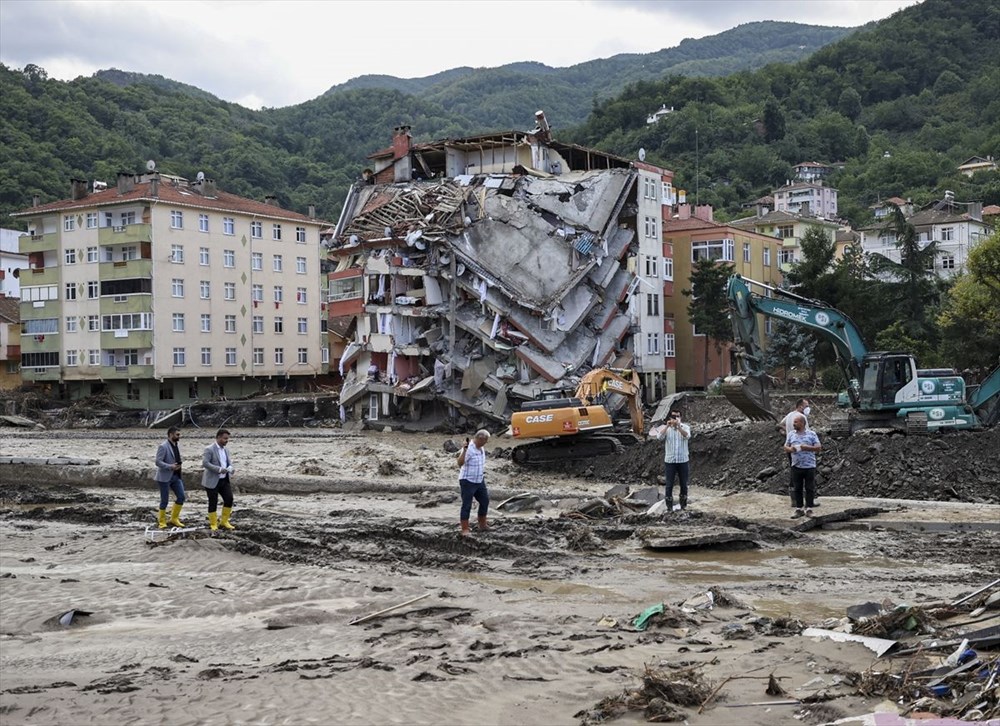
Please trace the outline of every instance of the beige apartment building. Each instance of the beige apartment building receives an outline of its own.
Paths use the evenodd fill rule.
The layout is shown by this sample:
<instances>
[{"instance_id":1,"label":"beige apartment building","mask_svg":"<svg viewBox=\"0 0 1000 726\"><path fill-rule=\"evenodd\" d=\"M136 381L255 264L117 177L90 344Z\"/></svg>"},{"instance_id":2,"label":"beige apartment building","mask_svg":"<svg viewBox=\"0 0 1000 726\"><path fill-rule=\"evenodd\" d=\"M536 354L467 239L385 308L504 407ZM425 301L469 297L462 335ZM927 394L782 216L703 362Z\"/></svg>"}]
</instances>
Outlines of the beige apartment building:
<instances>
[{"instance_id":1,"label":"beige apartment building","mask_svg":"<svg viewBox=\"0 0 1000 726\"><path fill-rule=\"evenodd\" d=\"M122 173L114 186L72 179L70 198L33 207L11 215L26 223L29 234L20 239L21 253L28 256L29 268L21 277L21 372L24 382L44 385L71 401L100 393L114 396L121 405L152 410L174 408L200 399L244 396L262 389L296 389L325 370L327 361L320 281L320 220L280 208L273 197L261 202L223 192L201 174L196 182L152 171L140 176Z\"/></svg>"}]
</instances>

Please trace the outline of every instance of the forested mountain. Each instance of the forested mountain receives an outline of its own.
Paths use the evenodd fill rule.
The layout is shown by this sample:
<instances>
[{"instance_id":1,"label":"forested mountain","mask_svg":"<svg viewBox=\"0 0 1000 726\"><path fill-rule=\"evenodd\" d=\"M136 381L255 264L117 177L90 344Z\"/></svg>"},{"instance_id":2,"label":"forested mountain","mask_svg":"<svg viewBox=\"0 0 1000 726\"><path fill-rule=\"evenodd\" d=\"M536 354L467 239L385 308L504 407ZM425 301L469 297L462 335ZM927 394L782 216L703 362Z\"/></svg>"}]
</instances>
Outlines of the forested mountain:
<instances>
[{"instance_id":1,"label":"forested mountain","mask_svg":"<svg viewBox=\"0 0 1000 726\"><path fill-rule=\"evenodd\" d=\"M532 126L534 111L544 107L556 129L584 120L596 98L617 93L633 80L658 77L666 70L688 74L723 74L739 68L758 67L772 60L798 60L851 30L770 22L745 25L709 38L683 41L678 47L645 55L620 55L558 70L530 61L492 69L457 68L422 79L406 80L368 75L334 88L317 99L292 107L254 111L221 100L197 88L161 77L111 69L69 82L48 79L43 68L28 65L22 72L0 65L0 217L25 206L36 192L44 201L65 197L69 177L109 180L120 170L141 170L146 159L155 159L161 171L192 177L201 170L231 192L258 198L274 192L283 204L302 212L312 203L325 218L335 218L347 188L363 168L365 155L388 144L393 126L408 122L418 140Z\"/></svg>"},{"instance_id":2,"label":"forested mountain","mask_svg":"<svg viewBox=\"0 0 1000 726\"><path fill-rule=\"evenodd\" d=\"M643 146L649 160L677 171L677 184L727 215L790 176L790 165L805 160L846 164L835 180L844 213L860 222L876 197L909 196L920 202L951 188L958 198L1000 203L997 176L965 179L953 167L971 155L1000 155L1000 8L991 0L926 0L819 50L803 62L774 64L717 78L703 75L791 51L788 41L814 47L840 31L777 23L751 24L650 55L609 57L561 70L526 62L495 69L457 69L411 81L369 75L334 88L317 99L292 107L251 111L170 79L111 70L69 82L54 81L35 65L18 71L0 65L0 215L27 205L34 193L46 201L67 196L69 177L112 180L118 170L141 170L146 159L154 159L162 171L192 178L201 170L230 192L257 198L275 193L283 205L303 212L313 203L322 217L335 220L348 185L357 178L367 154L388 144L393 126L409 123L417 140L531 126L536 109L544 108L560 139L592 145L631 157ZM656 125L646 125L646 116L664 103L678 110ZM566 122L590 112L586 122L574 130Z\"/></svg>"},{"instance_id":3,"label":"forested mountain","mask_svg":"<svg viewBox=\"0 0 1000 726\"><path fill-rule=\"evenodd\" d=\"M829 183L839 189L840 213L857 223L865 220L868 205L890 196L911 197L918 203L941 197L945 189L955 190L958 199L1000 203L1000 182L995 174L980 174L973 181L959 174L955 167L970 156L1000 155L1000 5L993 0L925 0L874 26L830 45L796 65L781 64L719 78L689 78L673 75L657 81L635 83L619 96L597 105L587 122L568 135L573 141L630 156L645 147L648 160L678 171L676 183L701 201L733 215L744 204L789 179L792 165L807 160L845 164ZM653 127L645 123L644 113L665 103L678 109Z\"/></svg>"}]
</instances>

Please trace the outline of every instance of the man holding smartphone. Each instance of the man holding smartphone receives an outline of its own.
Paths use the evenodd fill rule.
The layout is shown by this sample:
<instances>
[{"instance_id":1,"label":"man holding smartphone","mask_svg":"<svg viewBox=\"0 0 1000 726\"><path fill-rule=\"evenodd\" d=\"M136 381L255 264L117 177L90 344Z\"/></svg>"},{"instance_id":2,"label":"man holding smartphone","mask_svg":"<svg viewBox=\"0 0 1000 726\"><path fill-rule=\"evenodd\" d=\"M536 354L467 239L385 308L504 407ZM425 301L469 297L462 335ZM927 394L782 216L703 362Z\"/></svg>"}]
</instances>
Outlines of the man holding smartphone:
<instances>
[{"instance_id":1,"label":"man holding smartphone","mask_svg":"<svg viewBox=\"0 0 1000 726\"><path fill-rule=\"evenodd\" d=\"M486 531L490 529L487 520L489 496L485 480L485 445L490 437L490 433L484 429L480 429L471 441L467 438L457 460L460 469L459 480L462 501L460 513L461 533L463 537L471 535L469 520L473 498L478 502L478 531Z\"/></svg>"},{"instance_id":2,"label":"man holding smartphone","mask_svg":"<svg viewBox=\"0 0 1000 726\"><path fill-rule=\"evenodd\" d=\"M680 488L680 508L686 510L688 499L689 463L689 450L688 443L691 436L691 427L682 421L681 412L675 409L669 413L666 423L655 428L650 431L650 436L665 442L665 498L668 511L673 512L673 489L675 477L679 480Z\"/></svg>"}]
</instances>

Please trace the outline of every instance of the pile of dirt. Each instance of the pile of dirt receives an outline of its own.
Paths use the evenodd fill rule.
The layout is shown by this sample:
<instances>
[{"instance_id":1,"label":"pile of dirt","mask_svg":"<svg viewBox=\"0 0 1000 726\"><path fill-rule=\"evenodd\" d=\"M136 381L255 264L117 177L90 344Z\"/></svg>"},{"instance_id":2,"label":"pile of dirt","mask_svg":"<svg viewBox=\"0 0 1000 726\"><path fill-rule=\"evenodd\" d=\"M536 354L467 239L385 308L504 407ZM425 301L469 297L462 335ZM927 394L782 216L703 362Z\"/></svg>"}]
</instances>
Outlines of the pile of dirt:
<instances>
[{"instance_id":1,"label":"pile of dirt","mask_svg":"<svg viewBox=\"0 0 1000 726\"><path fill-rule=\"evenodd\" d=\"M818 430L824 449L818 460L817 487L823 495L875 497L982 503L1000 503L1000 427L982 431L955 431L923 436L867 431L845 439L835 439ZM782 450L783 438L772 423L745 422L693 424L694 434L690 444L692 485L738 491L785 492L789 480L788 459ZM635 486L652 484L662 478L663 444L650 440L627 449L623 454L555 466L568 475L585 476Z\"/></svg>"}]
</instances>

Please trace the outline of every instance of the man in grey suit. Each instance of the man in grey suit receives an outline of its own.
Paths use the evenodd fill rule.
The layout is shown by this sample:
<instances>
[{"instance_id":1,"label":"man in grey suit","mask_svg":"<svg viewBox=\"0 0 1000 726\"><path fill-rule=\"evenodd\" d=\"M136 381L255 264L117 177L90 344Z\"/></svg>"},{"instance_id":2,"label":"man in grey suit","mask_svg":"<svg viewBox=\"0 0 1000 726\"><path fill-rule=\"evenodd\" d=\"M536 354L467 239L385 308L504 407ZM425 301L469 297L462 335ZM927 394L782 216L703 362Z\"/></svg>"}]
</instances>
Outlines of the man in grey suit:
<instances>
[{"instance_id":1,"label":"man in grey suit","mask_svg":"<svg viewBox=\"0 0 1000 726\"><path fill-rule=\"evenodd\" d=\"M229 522L233 505L233 495L230 478L234 471L233 465L226 446L230 438L230 431L221 428L217 433L215 442L204 449L202 485L208 492L208 518L211 530L217 530L219 526L229 531L236 528ZM221 494L223 501L222 517L217 519L218 499Z\"/></svg>"},{"instance_id":2,"label":"man in grey suit","mask_svg":"<svg viewBox=\"0 0 1000 726\"><path fill-rule=\"evenodd\" d=\"M178 427L169 427L166 440L160 444L156 452L154 480L159 484L160 498L158 517L158 525L159 529L165 529L168 523L166 510L169 499L169 491L174 490L176 502L173 507L169 520L169 525L182 528L186 526L178 519L186 499L184 485L181 476L182 461L178 444L180 437L180 431Z\"/></svg>"}]
</instances>

